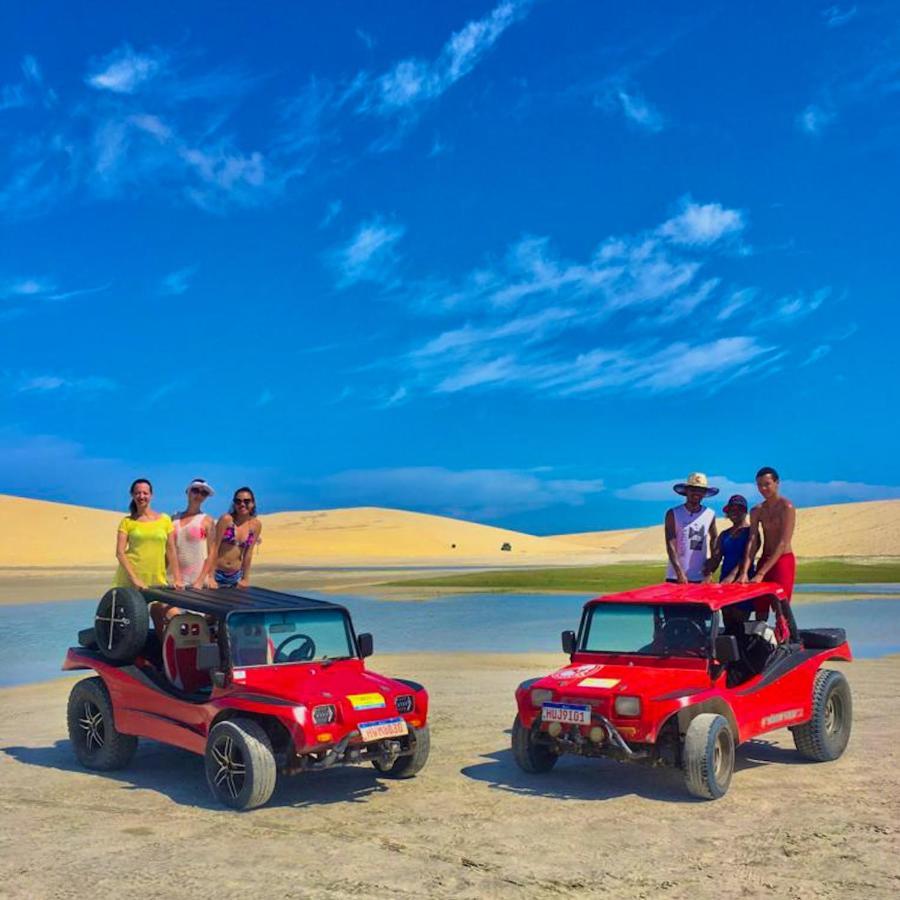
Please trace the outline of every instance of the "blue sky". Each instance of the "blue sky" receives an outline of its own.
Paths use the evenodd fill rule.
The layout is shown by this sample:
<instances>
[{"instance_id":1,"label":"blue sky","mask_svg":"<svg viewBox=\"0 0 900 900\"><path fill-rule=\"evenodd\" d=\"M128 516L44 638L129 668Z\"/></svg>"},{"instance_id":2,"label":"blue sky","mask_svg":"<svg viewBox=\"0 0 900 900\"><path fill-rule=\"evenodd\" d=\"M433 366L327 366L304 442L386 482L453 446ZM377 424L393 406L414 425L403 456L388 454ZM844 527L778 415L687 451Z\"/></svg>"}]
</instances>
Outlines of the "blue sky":
<instances>
[{"instance_id":1,"label":"blue sky","mask_svg":"<svg viewBox=\"0 0 900 900\"><path fill-rule=\"evenodd\" d=\"M897 418L898 152L900 148L900 12L890 3L707 4L489 1L485 2L288 4L93 4L6 4L0 36L0 492L122 509L133 476L153 478L160 508L174 508L191 476L206 476L226 494L244 482L254 487L264 510L381 504L460 516L542 533L653 523L673 498L670 483L699 468L729 491L749 484L761 464L778 466L795 501L805 504L900 497Z\"/></svg>"}]
</instances>

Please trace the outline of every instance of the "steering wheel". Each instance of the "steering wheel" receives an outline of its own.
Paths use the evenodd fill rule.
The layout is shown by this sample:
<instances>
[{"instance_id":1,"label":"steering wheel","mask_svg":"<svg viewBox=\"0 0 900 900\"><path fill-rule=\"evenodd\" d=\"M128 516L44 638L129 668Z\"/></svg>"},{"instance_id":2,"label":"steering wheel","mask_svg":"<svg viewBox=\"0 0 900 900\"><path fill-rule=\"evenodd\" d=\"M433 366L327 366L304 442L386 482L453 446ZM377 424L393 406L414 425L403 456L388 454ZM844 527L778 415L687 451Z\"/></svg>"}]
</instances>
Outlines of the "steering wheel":
<instances>
[{"instance_id":1,"label":"steering wheel","mask_svg":"<svg viewBox=\"0 0 900 900\"><path fill-rule=\"evenodd\" d=\"M666 649L675 650L691 650L699 653L706 640L706 635L700 624L692 619L679 617L670 619L665 623L661 631L661 636Z\"/></svg>"},{"instance_id":2,"label":"steering wheel","mask_svg":"<svg viewBox=\"0 0 900 900\"><path fill-rule=\"evenodd\" d=\"M281 642L275 649L273 663L308 661L314 658L316 649L315 644L311 637L305 634L296 633L289 636ZM300 645L288 654L285 654L285 648L292 643L300 641Z\"/></svg>"}]
</instances>

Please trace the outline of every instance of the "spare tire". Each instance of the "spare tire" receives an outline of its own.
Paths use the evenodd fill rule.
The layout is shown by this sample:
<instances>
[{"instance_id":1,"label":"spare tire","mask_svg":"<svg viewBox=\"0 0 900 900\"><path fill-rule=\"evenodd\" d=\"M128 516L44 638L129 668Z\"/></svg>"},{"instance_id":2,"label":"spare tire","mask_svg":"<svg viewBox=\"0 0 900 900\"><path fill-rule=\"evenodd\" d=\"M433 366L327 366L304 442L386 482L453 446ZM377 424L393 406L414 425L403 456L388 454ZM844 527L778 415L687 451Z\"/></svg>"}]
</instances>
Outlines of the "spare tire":
<instances>
[{"instance_id":1,"label":"spare tire","mask_svg":"<svg viewBox=\"0 0 900 900\"><path fill-rule=\"evenodd\" d=\"M799 630L798 635L800 640L806 649L831 649L842 645L846 640L846 631L841 628L816 628Z\"/></svg>"},{"instance_id":2,"label":"spare tire","mask_svg":"<svg viewBox=\"0 0 900 900\"><path fill-rule=\"evenodd\" d=\"M142 650L147 639L149 628L148 604L138 589L117 587L107 591L99 602L95 615L94 628L97 649L106 658L115 661L132 661Z\"/></svg>"}]
</instances>

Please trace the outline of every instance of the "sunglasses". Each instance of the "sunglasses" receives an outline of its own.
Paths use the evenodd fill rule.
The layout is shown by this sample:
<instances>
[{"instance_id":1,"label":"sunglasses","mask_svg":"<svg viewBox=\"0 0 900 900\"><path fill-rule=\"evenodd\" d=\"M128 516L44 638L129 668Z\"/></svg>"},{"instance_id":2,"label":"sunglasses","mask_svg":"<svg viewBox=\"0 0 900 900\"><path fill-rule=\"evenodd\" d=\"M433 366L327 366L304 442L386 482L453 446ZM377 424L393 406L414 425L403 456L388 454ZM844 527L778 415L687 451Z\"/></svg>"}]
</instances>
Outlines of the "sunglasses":
<instances>
[{"instance_id":1,"label":"sunglasses","mask_svg":"<svg viewBox=\"0 0 900 900\"><path fill-rule=\"evenodd\" d=\"M232 502L236 505L243 505L248 506L252 504L253 502L252 498L234 498Z\"/></svg>"},{"instance_id":2,"label":"sunglasses","mask_svg":"<svg viewBox=\"0 0 900 900\"><path fill-rule=\"evenodd\" d=\"M204 496L208 496L208 492L201 488L197 487L193 487L190 489L190 493L195 494L199 494Z\"/></svg>"}]
</instances>

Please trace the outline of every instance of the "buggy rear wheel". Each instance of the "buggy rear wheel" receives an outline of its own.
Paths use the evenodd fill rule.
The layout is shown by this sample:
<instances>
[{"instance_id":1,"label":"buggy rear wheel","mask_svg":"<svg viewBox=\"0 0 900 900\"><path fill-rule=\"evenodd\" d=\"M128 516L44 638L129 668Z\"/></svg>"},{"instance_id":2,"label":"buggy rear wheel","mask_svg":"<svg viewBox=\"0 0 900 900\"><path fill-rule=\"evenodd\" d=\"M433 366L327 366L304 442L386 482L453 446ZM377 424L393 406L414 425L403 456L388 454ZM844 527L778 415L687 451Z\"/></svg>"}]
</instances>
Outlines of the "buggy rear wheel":
<instances>
[{"instance_id":1,"label":"buggy rear wheel","mask_svg":"<svg viewBox=\"0 0 900 900\"><path fill-rule=\"evenodd\" d=\"M133 757L137 744L137 737L119 732L115 727L112 704L106 687L101 677L91 677L77 683L70 692L67 710L67 720L69 737L78 761L87 768L102 771L119 769L127 765Z\"/></svg>"},{"instance_id":2,"label":"buggy rear wheel","mask_svg":"<svg viewBox=\"0 0 900 900\"><path fill-rule=\"evenodd\" d=\"M697 716L690 722L685 736L683 750L683 764L686 787L692 795L704 799L719 799L727 792L733 772L735 757L734 740L727 720L721 714L705 713Z\"/></svg>"},{"instance_id":3,"label":"buggy rear wheel","mask_svg":"<svg viewBox=\"0 0 900 900\"><path fill-rule=\"evenodd\" d=\"M806 758L818 762L833 761L842 755L850 738L852 722L852 699L848 682L842 673L833 670L819 669L813 682L812 715L808 722L791 728L797 750Z\"/></svg>"},{"instance_id":4,"label":"buggy rear wheel","mask_svg":"<svg viewBox=\"0 0 900 900\"><path fill-rule=\"evenodd\" d=\"M247 718L236 718L217 723L209 733L205 756L205 769L208 784L214 796L225 805L238 810L247 810L264 805L271 797L276 784L277 768L270 740L266 732L258 722Z\"/></svg>"},{"instance_id":5,"label":"buggy rear wheel","mask_svg":"<svg viewBox=\"0 0 900 900\"><path fill-rule=\"evenodd\" d=\"M511 741L511 745L515 761L523 771L532 774L545 773L553 769L559 757L548 748L535 742L533 731L523 726L518 714L513 725Z\"/></svg>"},{"instance_id":6,"label":"buggy rear wheel","mask_svg":"<svg viewBox=\"0 0 900 900\"><path fill-rule=\"evenodd\" d=\"M387 766L378 759L373 759L373 765L380 774L392 778L407 778L415 776L426 764L430 750L430 732L427 725L417 729L410 728L415 740L415 746L412 754L399 757Z\"/></svg>"}]
</instances>

